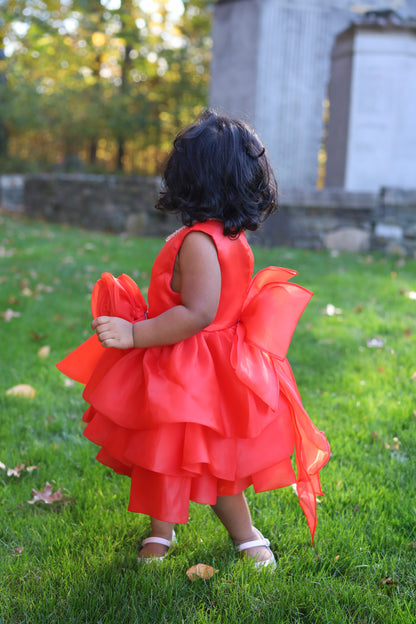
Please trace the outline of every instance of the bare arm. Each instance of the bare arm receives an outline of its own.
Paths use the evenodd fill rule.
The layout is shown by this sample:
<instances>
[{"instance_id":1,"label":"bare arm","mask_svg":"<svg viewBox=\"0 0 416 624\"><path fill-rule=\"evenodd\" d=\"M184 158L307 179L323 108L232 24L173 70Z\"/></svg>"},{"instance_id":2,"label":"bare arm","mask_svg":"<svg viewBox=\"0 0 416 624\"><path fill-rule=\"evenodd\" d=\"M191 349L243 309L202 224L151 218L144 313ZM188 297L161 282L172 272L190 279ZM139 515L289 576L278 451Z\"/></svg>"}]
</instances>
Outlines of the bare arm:
<instances>
[{"instance_id":1,"label":"bare arm","mask_svg":"<svg viewBox=\"0 0 416 624\"><path fill-rule=\"evenodd\" d=\"M104 316L94 319L91 326L97 333L99 339L104 347L114 347L123 349L135 347L140 348L173 344L186 339L197 333L212 323L216 315L219 302L221 286L221 273L215 245L211 238L204 233L195 231L190 233L184 240L179 255L180 289L182 304L172 308L157 317L134 324L117 317L110 317Z\"/></svg>"}]
</instances>

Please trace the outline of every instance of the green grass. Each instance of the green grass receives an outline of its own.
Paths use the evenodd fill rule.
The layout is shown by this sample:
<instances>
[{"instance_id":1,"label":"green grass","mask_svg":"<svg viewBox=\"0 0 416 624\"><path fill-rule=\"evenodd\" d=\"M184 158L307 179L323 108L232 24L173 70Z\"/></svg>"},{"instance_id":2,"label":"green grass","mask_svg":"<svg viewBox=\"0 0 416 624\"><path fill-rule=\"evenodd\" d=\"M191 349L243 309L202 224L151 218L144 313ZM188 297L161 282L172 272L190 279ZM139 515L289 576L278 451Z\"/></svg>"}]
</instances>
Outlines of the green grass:
<instances>
[{"instance_id":1,"label":"green grass","mask_svg":"<svg viewBox=\"0 0 416 624\"><path fill-rule=\"evenodd\" d=\"M6 322L0 318L1 360L0 395L0 461L10 468L19 463L40 467L17 478L0 469L0 623L206 623L381 623L404 624L416 622L415 431L416 305L405 293L416 290L416 261L376 255L331 254L281 248L254 250L258 269L271 263L299 270L298 282L316 292L297 328L289 356L305 405L316 424L325 431L332 448L332 458L320 475L326 496L318 506L318 525L315 548L311 544L306 523L292 488L256 496L248 491L254 522L270 539L279 564L276 574L260 573L236 561L229 539L208 508L191 503L189 524L178 526L178 546L166 562L158 567L137 566L137 545L148 532L147 518L126 512L130 482L97 463L93 446L82 435L81 416L84 408L80 385L69 386L53 364L89 335L89 294L101 271L131 274L144 290L148 284L151 265L162 241L125 238L39 223L0 214L0 314L9 308L21 315ZM40 491L47 481L64 492L62 503L29 505L32 487ZM210 564L220 570L210 581L189 582L184 572L198 561ZM37 388L35 399L6 397L6 389L23 382ZM343 311L332 318L320 312L330 303ZM366 341L378 336L386 341L382 348L368 348ZM37 355L40 346L50 345L50 356L42 359Z\"/></svg>"}]
</instances>

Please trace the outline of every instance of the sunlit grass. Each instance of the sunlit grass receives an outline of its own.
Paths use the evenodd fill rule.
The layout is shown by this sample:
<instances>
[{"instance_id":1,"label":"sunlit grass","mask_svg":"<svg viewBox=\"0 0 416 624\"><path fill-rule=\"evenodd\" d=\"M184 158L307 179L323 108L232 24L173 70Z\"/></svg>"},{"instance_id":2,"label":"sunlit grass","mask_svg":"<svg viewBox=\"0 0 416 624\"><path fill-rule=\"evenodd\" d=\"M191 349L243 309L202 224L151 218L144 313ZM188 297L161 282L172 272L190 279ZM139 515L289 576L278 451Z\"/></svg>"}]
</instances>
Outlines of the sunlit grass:
<instances>
[{"instance_id":1,"label":"sunlit grass","mask_svg":"<svg viewBox=\"0 0 416 624\"><path fill-rule=\"evenodd\" d=\"M102 271L131 274L145 293L152 262L163 241L126 238L25 221L0 214L0 315L9 309L19 314L7 322L0 317L1 361L0 396L0 461L10 468L22 463L39 468L15 478L0 470L0 623L58 623L242 623L410 623L416 621L415 449L416 302L406 295L416 289L416 261L373 255L331 254L281 248L255 250L257 268L272 264L298 269L297 281L316 293L298 325L289 354L305 406L318 426L325 431L332 448L332 457L321 476L325 496L318 506L318 525L315 548L311 544L306 522L291 489L258 495L248 492L255 524L270 538L279 565L276 574L260 574L236 561L229 538L207 507L191 504L189 525L178 526L178 547L161 567L137 566L137 545L149 529L145 518L126 512L129 482L94 461L95 448L82 437L81 415L84 408L80 385L68 386L53 364L89 335L89 296L93 284ZM41 490L47 481L64 492L62 503L29 505L32 489ZM209 563L220 571L209 581L189 582L185 569L197 562ZM19 383L28 383L38 391L34 399L6 397L5 390ZM37 351L46 344L51 349L49 357L41 359ZM329 303L339 310L333 317L323 313ZM375 337L382 347L366 346Z\"/></svg>"}]
</instances>

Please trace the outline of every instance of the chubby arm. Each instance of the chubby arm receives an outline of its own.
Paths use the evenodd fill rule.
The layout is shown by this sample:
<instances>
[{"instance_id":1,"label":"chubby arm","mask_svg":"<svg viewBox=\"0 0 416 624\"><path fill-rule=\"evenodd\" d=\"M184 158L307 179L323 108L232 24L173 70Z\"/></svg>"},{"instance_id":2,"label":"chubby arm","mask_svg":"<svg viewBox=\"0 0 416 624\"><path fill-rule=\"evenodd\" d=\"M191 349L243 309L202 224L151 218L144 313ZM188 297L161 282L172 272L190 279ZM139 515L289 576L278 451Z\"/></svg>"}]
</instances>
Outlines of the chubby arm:
<instances>
[{"instance_id":1,"label":"chubby arm","mask_svg":"<svg viewBox=\"0 0 416 624\"><path fill-rule=\"evenodd\" d=\"M186 236L179 253L179 276L181 299L181 305L175 306L157 317L134 324L117 317L100 316L93 320L91 327L96 331L101 344L105 347L112 347L123 349L135 347L140 348L173 344L186 339L199 332L212 323L216 315L220 298L221 284L221 273L215 245L211 237L202 232L194 231Z\"/></svg>"}]
</instances>

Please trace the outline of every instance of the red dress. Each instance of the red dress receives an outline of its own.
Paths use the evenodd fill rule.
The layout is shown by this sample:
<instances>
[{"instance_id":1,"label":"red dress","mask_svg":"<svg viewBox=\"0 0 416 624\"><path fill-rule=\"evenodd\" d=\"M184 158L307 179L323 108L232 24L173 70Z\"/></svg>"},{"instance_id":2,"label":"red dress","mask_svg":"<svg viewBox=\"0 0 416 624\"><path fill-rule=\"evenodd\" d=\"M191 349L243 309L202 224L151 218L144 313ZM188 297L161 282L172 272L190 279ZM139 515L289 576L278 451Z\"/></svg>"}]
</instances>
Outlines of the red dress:
<instances>
[{"instance_id":1,"label":"red dress","mask_svg":"<svg viewBox=\"0 0 416 624\"><path fill-rule=\"evenodd\" d=\"M129 510L144 513L165 521L184 524L188 519L189 500L214 505L218 495L238 494L252 484L257 492L271 490L297 483L298 495L313 537L316 525L316 495L321 493L318 470L329 460L329 446L324 434L317 429L304 410L286 354L295 326L313 293L287 281L297 272L272 266L261 271L252 279L254 260L244 234L233 240L224 236L222 223L210 221L181 229L170 237L155 260L148 293L149 309L137 286L126 274L116 278L105 272L94 288L91 305L93 316L106 315L118 316L133 322L154 317L181 303L181 296L171 288L174 263L185 236L191 231L203 231L211 236L216 246L221 272L221 295L216 317L211 325L195 335L174 345L124 350L102 347L95 334L57 365L62 372L85 385L83 396L90 405L84 415L86 437L101 447L97 459L117 472L132 477ZM292 467L291 456L295 450L297 477Z\"/></svg>"}]
</instances>

